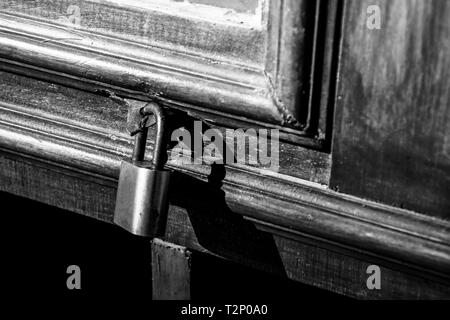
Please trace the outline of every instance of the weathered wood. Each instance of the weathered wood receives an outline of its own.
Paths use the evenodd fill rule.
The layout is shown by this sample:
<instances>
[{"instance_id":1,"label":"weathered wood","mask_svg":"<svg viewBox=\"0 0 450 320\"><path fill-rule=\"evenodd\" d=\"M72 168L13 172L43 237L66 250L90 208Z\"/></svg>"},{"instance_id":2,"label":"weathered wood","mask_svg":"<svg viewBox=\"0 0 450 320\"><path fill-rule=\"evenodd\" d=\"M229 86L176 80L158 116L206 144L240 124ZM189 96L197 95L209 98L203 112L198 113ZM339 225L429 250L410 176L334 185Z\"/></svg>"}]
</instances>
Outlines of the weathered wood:
<instances>
[{"instance_id":1,"label":"weathered wood","mask_svg":"<svg viewBox=\"0 0 450 320\"><path fill-rule=\"evenodd\" d=\"M449 52L450 38L450 2L443 0L420 1L400 0L373 1L350 0L346 3L337 108L336 112L331 187L341 192L412 210L440 218L450 219L450 56ZM378 5L381 10L381 30L369 30L366 26L368 5Z\"/></svg>"},{"instance_id":2,"label":"weathered wood","mask_svg":"<svg viewBox=\"0 0 450 320\"><path fill-rule=\"evenodd\" d=\"M324 125L319 135L318 123L325 121L326 112L312 112L311 105L319 107L321 100L328 99L327 95L319 95L322 87L317 74L329 72L329 64L315 63L315 55L322 51L334 52L334 46L323 44L333 42L333 32L318 32L318 16L334 17L336 6L312 5L305 1L281 0L270 1L270 10L262 5L264 22L261 28L246 27L239 25L224 25L166 14L153 10L121 5L110 2L81 0L77 2L82 16L78 26L60 22L67 14L68 1L38 1L9 0L0 4L0 56L3 64L8 63L17 67L16 72L20 72L22 67L39 69L41 78L56 76L52 81L77 86L80 81L95 90L100 84L119 94L150 97L167 103L171 102L188 111L200 108L222 118L233 117L253 125L261 124L278 128L286 134L288 140L301 144L321 146L325 138ZM44 23L39 19L43 19L50 23Z\"/></svg>"},{"instance_id":3,"label":"weathered wood","mask_svg":"<svg viewBox=\"0 0 450 320\"><path fill-rule=\"evenodd\" d=\"M152 261L152 296L154 300L190 300L191 282L190 276L191 264L191 253L184 247L178 246L155 238L151 243L151 249L152 253L151 257Z\"/></svg>"},{"instance_id":4,"label":"weathered wood","mask_svg":"<svg viewBox=\"0 0 450 320\"><path fill-rule=\"evenodd\" d=\"M284 263L290 266L286 271L289 278L306 284L313 285L320 283L320 287L337 293L362 299L450 299L450 289L448 283L441 283L423 278L419 275L409 275L401 272L394 266L387 265L374 258L365 258L337 253L332 250L327 250L313 242L307 244L283 237L274 237ZM367 272L369 266L380 266L381 290L367 288L367 281L371 273ZM297 266L298 270L294 270L292 266Z\"/></svg>"},{"instance_id":5,"label":"weathered wood","mask_svg":"<svg viewBox=\"0 0 450 320\"><path fill-rule=\"evenodd\" d=\"M258 24L248 25L237 23L220 23L220 18L214 21L187 17L177 12L171 13L168 9L166 12L152 9L152 5L147 5L141 1L136 1L137 7L111 1L85 0L72 1L68 0L42 0L38 1L18 0L5 0L0 3L0 11L16 15L25 15L52 23L59 27L68 28L74 31L71 39L64 39L65 44L76 38L84 37L82 31L88 31L126 40L130 45L132 42L157 47L167 48L176 52L187 52L193 55L199 55L221 61L256 67L264 63L264 52L265 42L262 21ZM73 19L75 10L69 6L76 6L79 14L79 19Z\"/></svg>"},{"instance_id":6,"label":"weathered wood","mask_svg":"<svg viewBox=\"0 0 450 320\"><path fill-rule=\"evenodd\" d=\"M0 118L5 126L9 124L19 130L18 123L26 132L28 127L39 136L46 136L53 135L60 145L69 148L59 156L55 153L49 154L55 148L48 148L39 151L45 158L54 157L53 160L58 161L111 176L116 176L118 168L111 169L111 160L106 157L98 158L99 156L109 154L114 158L114 168L121 158L130 156L133 140L126 130L127 109L105 97L45 82L0 71ZM279 159L280 173L322 184L328 184L331 162L328 154L281 142L280 147ZM34 142L30 135L26 134L28 143L24 140L22 147L26 150L31 150ZM75 154L78 148L84 149L84 147L91 148L91 154ZM141 103L134 100L128 100L132 105ZM195 119L190 118L183 121L187 124ZM2 144L7 145L6 133ZM69 157L68 150L73 150L73 154ZM262 169L255 165L255 169ZM146 154L151 155L151 151Z\"/></svg>"},{"instance_id":7,"label":"weathered wood","mask_svg":"<svg viewBox=\"0 0 450 320\"><path fill-rule=\"evenodd\" d=\"M176 170L173 178L172 203L185 208L198 208L198 212L212 219L211 211L226 217L230 216L242 220L242 216L250 217L255 220L276 225L282 229L290 229L292 234L303 233L322 238L358 251L362 248L369 253L427 268L431 272L448 272L450 257L449 224L440 220L342 195L328 190L325 187L293 177L301 173L305 179L313 180L316 176L317 164L306 157L295 157L295 153L283 151L281 155L289 157L279 163L286 170L279 174L240 165L219 166L197 165L184 165L169 161L168 166ZM61 87L35 82L22 80L14 82L14 77L5 78L2 100L12 102L2 104L0 132L2 139L0 143L1 148L56 164L95 176L105 176L109 179L117 179L121 157L131 154L131 139L124 139L123 127L96 126L96 119L103 118L107 121L118 117L92 105L102 105L104 98ZM73 113L69 107L74 104L66 96L77 96L78 110L87 110L82 122L63 121L65 112L69 118L85 112ZM18 88L30 82L34 84L19 90ZM23 192L32 194L36 192L25 188ZM13 190L15 186L10 185L3 188Z\"/></svg>"},{"instance_id":8,"label":"weathered wood","mask_svg":"<svg viewBox=\"0 0 450 320\"><path fill-rule=\"evenodd\" d=\"M168 166L175 169L168 229L165 240L230 259L347 295L365 298L449 298L450 226L448 219L448 121L448 69L449 60L440 48L449 42L448 4L437 0L421 3L417 1L379 1L385 25L381 31L364 29L367 3L348 0L346 8L345 22L334 150L333 187L342 191L431 214L436 218L338 193L310 181L328 184L329 160L326 155L287 144L282 145L282 172L276 174L248 166L180 166L169 161ZM119 162L130 150L130 140L124 133L125 111L104 98L88 93L1 73L0 122L0 189L111 222ZM82 83L85 90L107 87L131 98L156 98L166 104L203 112L214 109L216 116L234 114L234 118L245 122L247 117L269 124L286 124L286 114L274 100L283 91L282 98L293 97L294 88L266 86L267 75L261 70L176 55L157 48L143 48L130 43L134 56L122 57L123 42L93 35L67 46L55 40L54 36L74 35L70 29L54 29L35 21L3 14L0 42L1 68L24 73L33 65L32 75L76 87ZM384 291L368 292L363 286L366 266L374 263L381 265ZM294 34L304 25L294 16L289 17L299 29L287 30L285 35ZM289 59L288 64L279 66L281 70L298 64ZM93 39L97 52L86 50ZM434 35L441 43L432 43L430 34ZM290 50L286 56L300 57ZM111 51L104 55L105 44ZM301 40L294 48L302 48ZM275 62L283 64L279 55ZM333 86L331 80L324 88ZM325 54L329 63L333 58ZM300 76L294 72L291 79Z\"/></svg>"},{"instance_id":9,"label":"weathered wood","mask_svg":"<svg viewBox=\"0 0 450 320\"><path fill-rule=\"evenodd\" d=\"M402 298L406 299L449 298L450 294L448 280L430 276L427 270L415 272L411 268L386 261L378 257L368 257L350 250L344 251L339 247L325 243L321 240L298 236L294 240L288 230L283 234L279 230L269 229L270 233L257 230L251 222L247 221L236 213L217 211L217 202L213 198L214 205L206 205L209 198L205 197L201 206L186 199L184 205L191 205L186 208L172 205L169 213L167 230L164 240L195 250L225 258L258 269L352 297L362 298ZM86 173L76 172L47 163L40 163L35 160L25 158L21 155L6 154L2 152L0 158L0 190L6 191L61 208L111 222L114 210L116 183L93 177ZM379 264L382 274L382 291L369 291L365 285L367 278L366 269L371 264Z\"/></svg>"}]
</instances>

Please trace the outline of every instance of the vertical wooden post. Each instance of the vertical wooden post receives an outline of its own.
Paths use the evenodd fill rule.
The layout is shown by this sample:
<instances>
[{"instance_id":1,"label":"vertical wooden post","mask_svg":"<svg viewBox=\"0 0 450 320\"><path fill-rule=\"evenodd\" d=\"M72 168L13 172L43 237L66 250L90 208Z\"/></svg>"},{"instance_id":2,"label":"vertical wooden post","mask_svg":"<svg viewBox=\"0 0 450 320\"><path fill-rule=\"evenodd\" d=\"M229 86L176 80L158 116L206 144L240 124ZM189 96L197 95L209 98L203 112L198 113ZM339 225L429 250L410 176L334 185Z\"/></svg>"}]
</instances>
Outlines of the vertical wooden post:
<instances>
[{"instance_id":1,"label":"vertical wooden post","mask_svg":"<svg viewBox=\"0 0 450 320\"><path fill-rule=\"evenodd\" d=\"M153 300L190 300L190 271L191 265L190 261L191 257L191 253L184 247L178 246L159 239L154 239L151 244L152 274L152 292Z\"/></svg>"}]
</instances>

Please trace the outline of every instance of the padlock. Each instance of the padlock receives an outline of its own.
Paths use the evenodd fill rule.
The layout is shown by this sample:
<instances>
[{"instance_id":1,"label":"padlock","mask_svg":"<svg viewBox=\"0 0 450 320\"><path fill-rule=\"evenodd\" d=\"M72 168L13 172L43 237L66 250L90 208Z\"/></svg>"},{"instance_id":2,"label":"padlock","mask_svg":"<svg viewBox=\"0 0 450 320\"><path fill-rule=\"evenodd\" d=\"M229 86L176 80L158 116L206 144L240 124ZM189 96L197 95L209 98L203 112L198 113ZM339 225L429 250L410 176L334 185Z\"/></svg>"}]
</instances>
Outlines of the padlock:
<instances>
[{"instance_id":1,"label":"padlock","mask_svg":"<svg viewBox=\"0 0 450 320\"><path fill-rule=\"evenodd\" d=\"M148 128L144 128L136 135L132 159L123 159L121 166L116 201L114 217L114 223L120 226L133 234L152 238L159 237L164 235L167 220L169 184L170 180L170 171L164 169L164 156L163 152L165 152L164 117L163 109L157 104L152 102L143 107L140 112L143 117L154 114L156 121L156 135L152 162L144 161L144 157L146 145Z\"/></svg>"}]
</instances>

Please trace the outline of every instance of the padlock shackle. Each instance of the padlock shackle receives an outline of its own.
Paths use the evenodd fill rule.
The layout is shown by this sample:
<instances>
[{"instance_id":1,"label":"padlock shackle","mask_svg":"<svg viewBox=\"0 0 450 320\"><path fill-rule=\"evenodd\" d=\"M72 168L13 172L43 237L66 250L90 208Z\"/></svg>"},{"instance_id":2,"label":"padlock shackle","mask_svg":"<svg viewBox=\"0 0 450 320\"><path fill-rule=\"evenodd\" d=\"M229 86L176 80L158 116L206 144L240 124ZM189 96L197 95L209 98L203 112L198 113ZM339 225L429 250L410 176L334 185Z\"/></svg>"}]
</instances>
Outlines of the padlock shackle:
<instances>
[{"instance_id":1,"label":"padlock shackle","mask_svg":"<svg viewBox=\"0 0 450 320\"><path fill-rule=\"evenodd\" d=\"M156 170L162 170L164 166L164 158L163 158L165 130L165 117L163 109L158 103L151 102L140 109L140 114L144 117L152 114L155 116L156 124L156 131L155 142L153 152L153 157L152 161L154 166ZM142 131L137 134L135 138L135 143L132 160L136 161L143 161L144 159L146 145L147 139L148 128L146 126Z\"/></svg>"}]
</instances>

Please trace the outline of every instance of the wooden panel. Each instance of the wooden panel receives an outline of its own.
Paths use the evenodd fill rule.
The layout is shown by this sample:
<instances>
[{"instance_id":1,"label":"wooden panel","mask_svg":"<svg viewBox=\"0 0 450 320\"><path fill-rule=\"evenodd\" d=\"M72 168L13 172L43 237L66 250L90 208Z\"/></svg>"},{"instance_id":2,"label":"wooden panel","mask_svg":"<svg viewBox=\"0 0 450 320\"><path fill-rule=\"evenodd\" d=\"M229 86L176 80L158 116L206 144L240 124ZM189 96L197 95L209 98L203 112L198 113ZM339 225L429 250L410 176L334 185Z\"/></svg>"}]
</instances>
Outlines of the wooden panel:
<instances>
[{"instance_id":1,"label":"wooden panel","mask_svg":"<svg viewBox=\"0 0 450 320\"><path fill-rule=\"evenodd\" d=\"M321 95L321 74L329 75L330 61L334 55L333 36L337 0L323 1L270 0L257 7L265 21L259 26L249 26L241 23L227 24L186 17L176 12L165 12L146 7L122 5L131 1L116 1L78 0L75 5L80 9L80 20L75 24L67 21L67 10L74 5L72 1L59 1L45 0L35 1L10 0L0 3L0 65L3 70L13 70L74 87L82 85L87 90L107 89L120 96L144 100L157 100L173 108L180 108L188 112L202 110L201 118L234 125L236 118L248 126L278 128L282 132L281 139L323 150L326 138L325 126L321 125L326 117L327 94ZM232 6L243 9L236 1Z\"/></svg>"},{"instance_id":2,"label":"wooden panel","mask_svg":"<svg viewBox=\"0 0 450 320\"><path fill-rule=\"evenodd\" d=\"M218 207L227 215L231 213L238 217L246 216L262 223L271 223L279 229L289 229L292 234L306 234L325 239L338 245L350 247L355 251L363 251L399 261L426 267L429 271L447 273L450 262L450 223L390 207L338 194L317 183L327 177L328 160L320 153L305 153L303 148L281 144L280 162L281 170L278 174L262 168L242 165L215 166L182 164L169 160L167 166L174 170L173 203L186 207L199 206L200 215L207 215L210 220L214 217L201 208L205 198L212 201L211 210L221 212ZM15 153L74 170L88 176L105 176L109 182L117 178L121 157L131 154L131 139L120 125L109 127L108 122L125 121L124 109L113 105L110 99L92 94L4 73L1 79L0 102L0 148ZM18 186L7 183L4 190L15 190ZM29 190L30 197L37 191ZM49 184L49 190L57 187ZM117 113L106 111L115 109ZM16 171L9 169L10 175ZM315 155L319 158L310 158Z\"/></svg>"},{"instance_id":3,"label":"wooden panel","mask_svg":"<svg viewBox=\"0 0 450 320\"><path fill-rule=\"evenodd\" d=\"M356 257L352 255L339 254L332 250L327 250L313 244L307 244L282 237L274 237L284 264L291 267L286 269L289 278L307 284L313 285L320 283L322 288L348 296L355 297L359 299L450 299L450 289L446 283L438 284L418 276L412 276L403 273L396 268L388 265L382 264L376 259ZM381 290L370 290L367 286L368 275L367 270L369 266L380 266ZM292 269L293 266L297 266L299 270Z\"/></svg>"},{"instance_id":4,"label":"wooden panel","mask_svg":"<svg viewBox=\"0 0 450 320\"><path fill-rule=\"evenodd\" d=\"M0 11L16 14L23 14L42 19L73 30L74 32L71 39L65 38L64 43L77 42L82 35L79 31L88 30L92 32L116 37L144 44L180 51L203 55L210 58L230 62L235 62L252 67L256 67L264 62L265 39L262 25L224 24L219 21L206 21L202 19L194 19L169 10L163 11L152 9L153 5L140 1L128 1L133 5L126 5L126 1L70 0L42 0L36 1L10 0L0 2ZM79 16L79 20L71 19L75 13Z\"/></svg>"},{"instance_id":5,"label":"wooden panel","mask_svg":"<svg viewBox=\"0 0 450 320\"><path fill-rule=\"evenodd\" d=\"M154 239L151 244L152 257L152 296L154 300L190 300L191 284L191 254L186 248L169 243L159 239Z\"/></svg>"},{"instance_id":6,"label":"wooden panel","mask_svg":"<svg viewBox=\"0 0 450 320\"><path fill-rule=\"evenodd\" d=\"M23 130L47 136L50 142L53 135L54 142L58 141L60 148L68 147L72 150L89 147L92 153L84 152L78 155L69 154L67 150L60 158L56 156L55 161L59 158L62 163L69 163L73 166L88 168L94 172L115 175L109 171L111 160L102 159L109 165L102 165L99 156L104 155L104 151L114 154L114 164L119 163L120 158L130 155L132 139L126 130L127 112L126 107L120 105L105 97L73 89L4 72L0 72L0 132L3 124L12 131ZM280 143L280 173L325 185L328 184L330 165L330 156L324 153L311 150L285 143ZM17 147L22 150L36 150L35 141L30 138L30 133L25 133L26 138ZM8 140L6 136L20 137L15 133L5 133L0 145L6 146ZM189 124L195 119L183 114L183 125ZM41 153L42 157L46 157L52 148L48 144ZM140 103L134 100L127 100L132 105ZM173 124L173 130L178 128ZM17 148L10 144L10 148ZM173 122L179 121L174 118ZM255 168L262 169L256 165Z\"/></svg>"},{"instance_id":7,"label":"wooden panel","mask_svg":"<svg viewBox=\"0 0 450 320\"><path fill-rule=\"evenodd\" d=\"M196 204L187 196L183 203L187 208L177 205L171 206L168 219L168 227L164 240L209 254L215 255L271 273L352 297L363 298L400 298L421 299L450 298L448 279L434 278L425 271L413 272L407 268L372 257L354 255L350 252L344 253L337 247L331 248L316 240L310 241L306 238L293 240L289 233L273 235L256 229L254 225L237 214L229 211L217 210L217 203L214 198L210 204L205 197L203 204ZM104 180L62 168L17 156L0 153L0 190L4 190L55 206L111 222L114 209L116 184L113 180L110 184ZM375 263L381 267L382 290L373 292L366 287L367 267Z\"/></svg>"},{"instance_id":8,"label":"wooden panel","mask_svg":"<svg viewBox=\"0 0 450 320\"><path fill-rule=\"evenodd\" d=\"M441 218L450 219L450 21L450 2L445 0L416 1L408 0L371 1L349 0L346 2L340 74L339 94L335 127L331 186L338 191L375 200L399 207L413 210ZM369 30L366 26L368 5L378 5L381 9L381 30Z\"/></svg>"}]
</instances>

